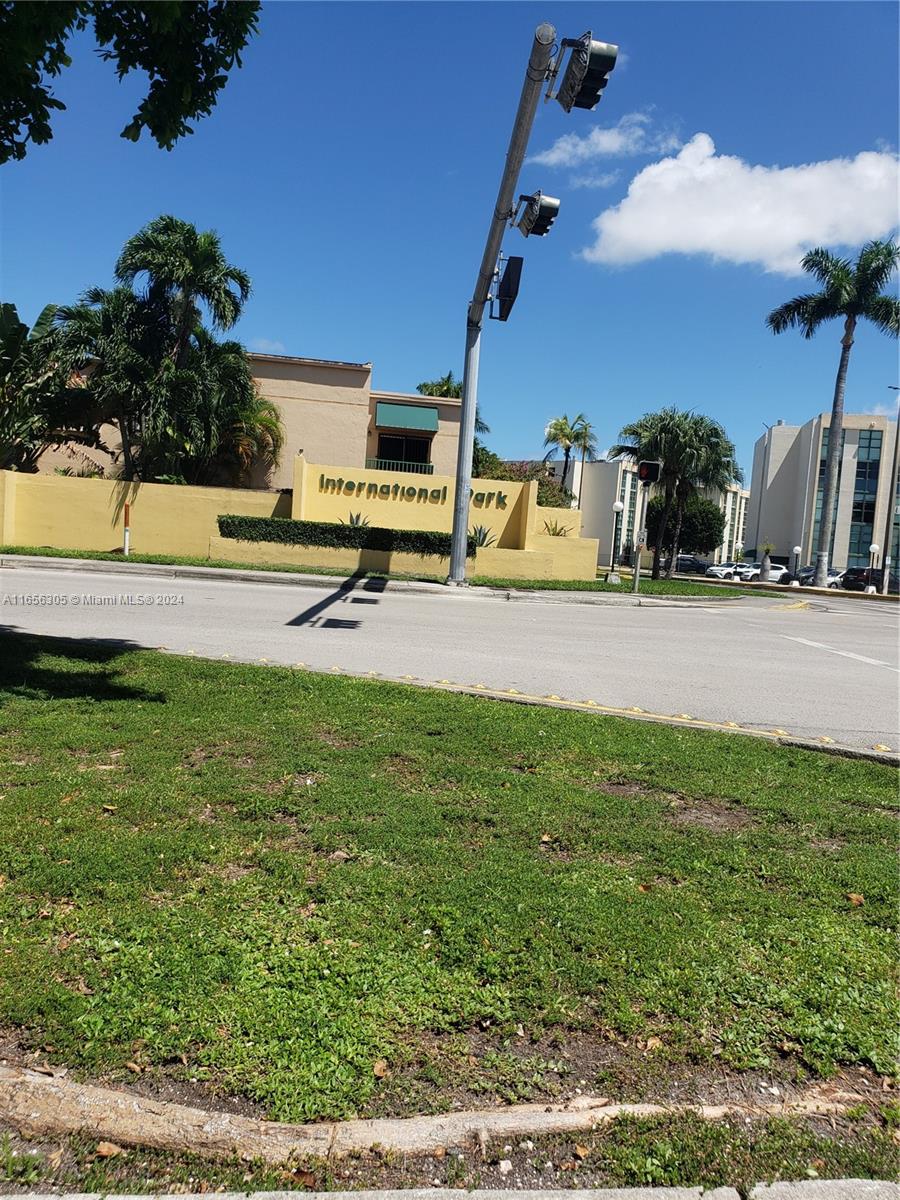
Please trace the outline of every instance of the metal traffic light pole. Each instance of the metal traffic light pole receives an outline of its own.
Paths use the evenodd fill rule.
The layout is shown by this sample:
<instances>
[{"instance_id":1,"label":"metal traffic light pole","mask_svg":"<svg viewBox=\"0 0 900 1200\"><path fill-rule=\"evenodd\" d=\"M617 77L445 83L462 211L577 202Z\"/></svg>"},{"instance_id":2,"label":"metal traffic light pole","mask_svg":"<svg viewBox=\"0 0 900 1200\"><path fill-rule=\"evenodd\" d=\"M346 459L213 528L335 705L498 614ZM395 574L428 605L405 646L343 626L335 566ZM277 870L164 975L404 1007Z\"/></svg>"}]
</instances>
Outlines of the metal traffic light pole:
<instances>
[{"instance_id":1,"label":"metal traffic light pole","mask_svg":"<svg viewBox=\"0 0 900 1200\"><path fill-rule=\"evenodd\" d=\"M506 225L513 211L513 198L542 88L546 79L556 35L554 25L543 23L537 27L507 154L497 199L474 292L467 311L466 342L450 562L448 585L465 586L466 556L479 363L480 341L485 309Z\"/></svg>"},{"instance_id":2,"label":"metal traffic light pole","mask_svg":"<svg viewBox=\"0 0 900 1200\"><path fill-rule=\"evenodd\" d=\"M640 518L637 524L637 535L635 541L632 593L639 593L641 568L641 555L644 547L646 515L650 488L650 482L641 483L636 516Z\"/></svg>"}]
</instances>

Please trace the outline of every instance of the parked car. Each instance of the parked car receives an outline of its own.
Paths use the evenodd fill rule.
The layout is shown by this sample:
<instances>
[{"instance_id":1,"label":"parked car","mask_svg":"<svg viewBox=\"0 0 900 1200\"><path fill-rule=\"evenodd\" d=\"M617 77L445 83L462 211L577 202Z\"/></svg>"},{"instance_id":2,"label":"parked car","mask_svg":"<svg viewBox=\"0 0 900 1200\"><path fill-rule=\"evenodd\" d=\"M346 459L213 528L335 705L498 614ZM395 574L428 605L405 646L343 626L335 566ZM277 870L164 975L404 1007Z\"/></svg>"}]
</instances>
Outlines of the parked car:
<instances>
[{"instance_id":1,"label":"parked car","mask_svg":"<svg viewBox=\"0 0 900 1200\"><path fill-rule=\"evenodd\" d=\"M868 586L872 586L879 592L881 591L883 576L883 571L879 568L871 568L853 567L848 569L843 573L842 586L845 590L864 591ZM888 580L888 591L891 595L900 593L900 576L891 571Z\"/></svg>"},{"instance_id":2,"label":"parked car","mask_svg":"<svg viewBox=\"0 0 900 1200\"><path fill-rule=\"evenodd\" d=\"M761 562L738 563L734 573L734 577L744 582L759 582L762 565ZM790 582L791 574L787 567L781 564L771 563L768 582L777 584Z\"/></svg>"},{"instance_id":3,"label":"parked car","mask_svg":"<svg viewBox=\"0 0 900 1200\"><path fill-rule=\"evenodd\" d=\"M704 573L708 577L729 580L733 580L735 576L735 571L739 564L729 561L709 566Z\"/></svg>"},{"instance_id":4,"label":"parked car","mask_svg":"<svg viewBox=\"0 0 900 1200\"><path fill-rule=\"evenodd\" d=\"M803 568L799 571L797 577L801 586L813 586L815 574L815 566L810 565ZM830 567L828 570L828 581L827 586L832 589L837 589L841 587L841 582L845 571Z\"/></svg>"},{"instance_id":5,"label":"parked car","mask_svg":"<svg viewBox=\"0 0 900 1200\"><path fill-rule=\"evenodd\" d=\"M679 554L676 559L675 572L685 574L696 574L705 575L710 565L709 562L703 560L693 555L687 554Z\"/></svg>"}]
</instances>

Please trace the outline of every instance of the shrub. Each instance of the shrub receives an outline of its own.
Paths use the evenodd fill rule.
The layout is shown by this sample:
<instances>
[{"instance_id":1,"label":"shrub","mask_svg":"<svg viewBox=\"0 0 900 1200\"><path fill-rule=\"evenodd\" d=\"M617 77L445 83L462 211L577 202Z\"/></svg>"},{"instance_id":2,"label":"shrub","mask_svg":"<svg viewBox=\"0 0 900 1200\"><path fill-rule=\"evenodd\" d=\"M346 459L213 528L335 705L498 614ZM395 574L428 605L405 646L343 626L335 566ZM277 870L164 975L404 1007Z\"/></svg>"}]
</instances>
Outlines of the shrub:
<instances>
[{"instance_id":1,"label":"shrub","mask_svg":"<svg viewBox=\"0 0 900 1200\"><path fill-rule=\"evenodd\" d=\"M217 518L220 535L225 538L251 542L271 542L291 545L362 549L403 552L427 556L450 557L450 533L416 530L398 530L354 524L347 525L324 522L232 515L225 514ZM467 557L475 556L475 540L470 536L467 540Z\"/></svg>"},{"instance_id":2,"label":"shrub","mask_svg":"<svg viewBox=\"0 0 900 1200\"><path fill-rule=\"evenodd\" d=\"M519 461L521 462L500 462L499 466L480 472L481 477L519 482L538 481L537 503L539 507L549 507L564 508L569 507L574 498L573 493L548 474L547 464L543 462Z\"/></svg>"}]
</instances>

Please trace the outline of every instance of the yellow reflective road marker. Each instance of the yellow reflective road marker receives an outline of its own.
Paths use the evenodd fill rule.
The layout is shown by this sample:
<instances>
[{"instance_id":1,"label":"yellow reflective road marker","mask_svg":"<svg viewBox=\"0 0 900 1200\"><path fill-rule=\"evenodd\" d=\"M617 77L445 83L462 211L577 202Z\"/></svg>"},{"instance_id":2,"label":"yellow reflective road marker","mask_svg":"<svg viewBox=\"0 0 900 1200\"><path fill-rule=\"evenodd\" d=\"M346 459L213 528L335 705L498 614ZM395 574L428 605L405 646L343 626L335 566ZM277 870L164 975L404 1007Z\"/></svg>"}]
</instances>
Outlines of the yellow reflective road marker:
<instances>
[{"instance_id":1,"label":"yellow reflective road marker","mask_svg":"<svg viewBox=\"0 0 900 1200\"><path fill-rule=\"evenodd\" d=\"M876 744L872 747L875 751L884 752L892 752L892 747L882 744Z\"/></svg>"},{"instance_id":2,"label":"yellow reflective road marker","mask_svg":"<svg viewBox=\"0 0 900 1200\"><path fill-rule=\"evenodd\" d=\"M816 740L824 744L833 744L835 740L829 736L825 735L820 735Z\"/></svg>"}]
</instances>

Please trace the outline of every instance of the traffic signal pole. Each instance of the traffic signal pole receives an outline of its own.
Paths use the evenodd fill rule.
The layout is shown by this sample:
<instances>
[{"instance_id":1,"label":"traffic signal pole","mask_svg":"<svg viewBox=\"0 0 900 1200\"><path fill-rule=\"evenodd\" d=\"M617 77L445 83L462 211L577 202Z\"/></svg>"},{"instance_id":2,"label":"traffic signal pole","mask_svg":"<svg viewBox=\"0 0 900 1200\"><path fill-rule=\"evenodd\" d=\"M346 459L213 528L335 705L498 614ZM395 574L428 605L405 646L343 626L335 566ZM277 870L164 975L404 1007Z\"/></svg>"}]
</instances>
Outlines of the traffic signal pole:
<instances>
[{"instance_id":1,"label":"traffic signal pole","mask_svg":"<svg viewBox=\"0 0 900 1200\"><path fill-rule=\"evenodd\" d=\"M450 561L448 585L465 586L467 541L481 334L486 306L506 225L514 210L513 200L536 111L556 40L556 30L550 23L543 23L537 27L508 149L498 194L473 295L467 309L466 342Z\"/></svg>"},{"instance_id":2,"label":"traffic signal pole","mask_svg":"<svg viewBox=\"0 0 900 1200\"><path fill-rule=\"evenodd\" d=\"M635 560L634 564L632 590L634 594L639 593L641 568L641 557L644 547L644 527L646 520L647 506L650 487L649 483L641 483L640 488L636 516L640 518L637 524L637 534L635 546Z\"/></svg>"}]
</instances>

